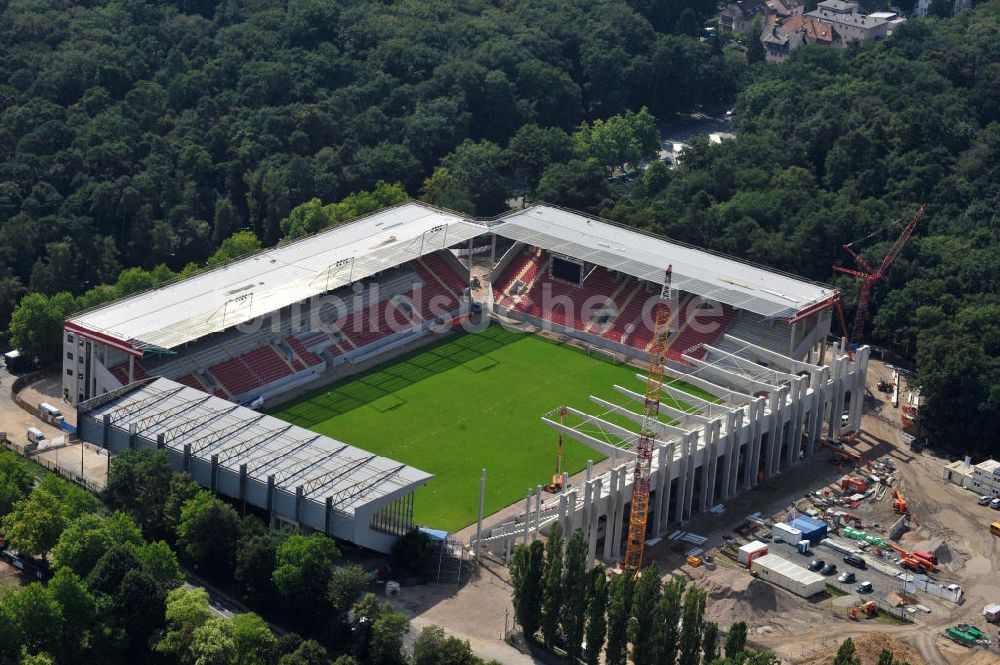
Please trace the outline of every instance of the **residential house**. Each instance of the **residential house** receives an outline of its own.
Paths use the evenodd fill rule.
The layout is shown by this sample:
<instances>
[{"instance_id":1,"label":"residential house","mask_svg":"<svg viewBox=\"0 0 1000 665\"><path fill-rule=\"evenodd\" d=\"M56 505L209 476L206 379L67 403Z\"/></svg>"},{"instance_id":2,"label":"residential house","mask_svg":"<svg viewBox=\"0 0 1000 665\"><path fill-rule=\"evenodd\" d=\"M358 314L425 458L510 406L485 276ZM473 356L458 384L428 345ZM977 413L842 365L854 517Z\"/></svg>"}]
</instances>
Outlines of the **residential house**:
<instances>
[{"instance_id":1,"label":"residential house","mask_svg":"<svg viewBox=\"0 0 1000 665\"><path fill-rule=\"evenodd\" d=\"M836 36L833 45L842 46L853 41L860 41L883 38L888 35L890 22L883 18L861 14L858 3L841 0L824 0L818 4L816 10L806 13L805 17L810 18L830 26L834 29Z\"/></svg>"},{"instance_id":2,"label":"residential house","mask_svg":"<svg viewBox=\"0 0 1000 665\"><path fill-rule=\"evenodd\" d=\"M797 15L789 18L780 24L773 24L770 31L766 31L762 39L765 50L766 59L771 62L781 62L788 58L791 52L804 44L819 44L829 46L833 44L837 38L836 33L830 25L802 15Z\"/></svg>"},{"instance_id":3,"label":"residential house","mask_svg":"<svg viewBox=\"0 0 1000 665\"><path fill-rule=\"evenodd\" d=\"M749 32L754 17L765 10L764 0L737 0L725 8L720 15L719 27L721 32L736 32L745 33Z\"/></svg>"}]
</instances>

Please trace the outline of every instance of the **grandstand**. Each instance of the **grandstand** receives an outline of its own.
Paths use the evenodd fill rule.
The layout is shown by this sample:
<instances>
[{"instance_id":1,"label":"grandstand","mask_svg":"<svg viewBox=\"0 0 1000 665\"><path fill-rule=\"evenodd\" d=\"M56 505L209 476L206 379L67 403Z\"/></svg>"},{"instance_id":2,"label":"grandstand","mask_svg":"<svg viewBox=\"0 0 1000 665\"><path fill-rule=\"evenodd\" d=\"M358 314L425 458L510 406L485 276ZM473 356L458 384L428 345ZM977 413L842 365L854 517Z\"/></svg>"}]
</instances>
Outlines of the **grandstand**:
<instances>
[{"instance_id":1,"label":"grandstand","mask_svg":"<svg viewBox=\"0 0 1000 665\"><path fill-rule=\"evenodd\" d=\"M78 402L150 376L161 376L239 403L253 403L309 382L343 364L361 362L433 331L467 310L468 271L446 248L483 233L482 225L419 204L409 204L282 246L256 254L190 278L177 281L74 316L65 323L63 388L67 401Z\"/></svg>"},{"instance_id":2,"label":"grandstand","mask_svg":"<svg viewBox=\"0 0 1000 665\"><path fill-rule=\"evenodd\" d=\"M413 491L431 479L430 474L315 433L164 378L149 378L78 404L79 436L114 452L144 448L165 450L173 469L186 472L204 486L239 503L267 511L275 521L304 526L380 552L389 552L396 538L412 529Z\"/></svg>"},{"instance_id":3,"label":"grandstand","mask_svg":"<svg viewBox=\"0 0 1000 665\"><path fill-rule=\"evenodd\" d=\"M656 519L683 522L691 513L797 461L796 431L803 438L802 454L810 454L826 422L831 436L840 433L842 409L849 409L849 427L857 427L860 400L850 401L864 375L867 349L850 359L842 346L827 347L837 292L829 287L560 208L538 205L485 222L411 202L73 316L65 323L63 388L67 400L95 419L110 400L139 418L130 434L129 420L88 428L94 441L116 450L144 438L158 443L141 429L174 407L160 407L148 390L160 395L175 389L190 402L199 394L213 407L276 404L301 387L318 388L381 362L389 353L462 324L477 301L484 313L502 321L517 320L635 361L648 360L654 318L668 265L672 269L668 373L717 397L721 407L706 402L696 413L680 414L661 442L681 461L660 466L685 479L682 508L661 511ZM601 433L548 419L544 422L604 455L628 457L628 415L620 412L609 420L577 410L574 416ZM253 501L244 490L219 489L220 465L168 441L164 444L184 469L212 467L210 476L194 474L201 482L236 499ZM485 290L472 290L472 267L460 257L471 256L477 236L492 241ZM383 551L387 543L356 525L332 533ZM300 520L303 511L276 512L273 502L263 506L280 519L331 532L326 522ZM623 474L606 482L624 483L602 509L623 511L628 490ZM716 450L721 436L727 437L725 471L708 459L701 444ZM257 428L258 413L238 406L243 425ZM779 412L787 425L780 439L760 438L779 424ZM275 442L259 448L264 457L281 448ZM631 388L615 385L614 390L631 399ZM627 445L607 448L610 438ZM516 415L534 420L540 412ZM266 445L269 428L259 432ZM107 427L125 432L124 440Z\"/></svg>"}]
</instances>

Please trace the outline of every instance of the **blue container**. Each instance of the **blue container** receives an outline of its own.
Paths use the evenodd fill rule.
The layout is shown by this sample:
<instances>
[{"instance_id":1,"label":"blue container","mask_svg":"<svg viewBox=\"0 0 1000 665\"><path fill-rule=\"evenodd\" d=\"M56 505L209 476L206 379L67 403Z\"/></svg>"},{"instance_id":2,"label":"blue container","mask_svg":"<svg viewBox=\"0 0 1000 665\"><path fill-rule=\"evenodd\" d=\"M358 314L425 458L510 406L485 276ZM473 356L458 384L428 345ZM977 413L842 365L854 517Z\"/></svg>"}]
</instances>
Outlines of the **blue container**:
<instances>
[{"instance_id":1,"label":"blue container","mask_svg":"<svg viewBox=\"0 0 1000 665\"><path fill-rule=\"evenodd\" d=\"M802 516L790 522L789 525L802 532L802 538L809 541L814 544L818 542L827 535L828 529L828 525L823 521L812 518L806 516Z\"/></svg>"}]
</instances>

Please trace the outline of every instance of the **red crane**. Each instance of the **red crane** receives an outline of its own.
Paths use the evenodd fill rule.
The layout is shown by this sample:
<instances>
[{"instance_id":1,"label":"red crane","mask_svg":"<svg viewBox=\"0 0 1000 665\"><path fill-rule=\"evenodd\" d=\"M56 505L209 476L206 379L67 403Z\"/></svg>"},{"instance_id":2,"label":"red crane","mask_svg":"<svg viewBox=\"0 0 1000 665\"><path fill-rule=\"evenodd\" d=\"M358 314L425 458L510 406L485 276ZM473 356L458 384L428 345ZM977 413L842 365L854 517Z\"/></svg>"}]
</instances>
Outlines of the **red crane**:
<instances>
[{"instance_id":1,"label":"red crane","mask_svg":"<svg viewBox=\"0 0 1000 665\"><path fill-rule=\"evenodd\" d=\"M856 314L850 336L848 341L858 342L862 335L870 303L872 289L879 280L884 280L888 283L885 274L899 255L911 236L917 223L923 218L925 205L921 204L916 213L909 221L903 229L899 237L887 253L878 269L873 269L853 248L853 242L844 244L843 248L849 252L856 262L864 270L859 270L837 266L833 267L836 271L856 277L862 280ZM840 315L842 324L846 333L846 326L841 308Z\"/></svg>"},{"instance_id":2,"label":"red crane","mask_svg":"<svg viewBox=\"0 0 1000 665\"><path fill-rule=\"evenodd\" d=\"M654 318L653 341L649 361L647 383L633 475L632 497L626 553L621 569L631 569L634 575L641 570L646 533L649 504L651 464L656 433L655 423L657 419L663 390L664 366L668 346L670 310L669 301L673 265L668 265L659 301L652 312Z\"/></svg>"}]
</instances>

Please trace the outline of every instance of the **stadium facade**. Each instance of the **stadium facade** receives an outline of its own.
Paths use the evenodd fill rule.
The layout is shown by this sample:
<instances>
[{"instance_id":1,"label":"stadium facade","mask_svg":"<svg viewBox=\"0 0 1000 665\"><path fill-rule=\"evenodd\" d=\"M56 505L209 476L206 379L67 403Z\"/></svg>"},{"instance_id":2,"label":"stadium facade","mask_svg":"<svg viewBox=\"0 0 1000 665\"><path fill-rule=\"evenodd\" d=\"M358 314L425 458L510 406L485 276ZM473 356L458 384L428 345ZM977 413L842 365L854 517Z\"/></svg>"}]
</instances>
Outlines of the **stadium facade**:
<instances>
[{"instance_id":1,"label":"stadium facade","mask_svg":"<svg viewBox=\"0 0 1000 665\"><path fill-rule=\"evenodd\" d=\"M213 490L269 511L275 518L313 528L383 552L412 515L412 494L430 475L374 455L356 471L350 464L366 457L363 452L324 436L303 445L310 432L281 428L250 408L304 386L329 382L396 349L460 325L474 308L508 322L526 322L625 358L647 360L652 340L652 322L670 265L671 342L666 372L713 395L661 431L654 529L680 521L812 454L819 439L858 425L866 364L866 347L852 357L841 345L828 345L836 291L829 287L560 208L540 205L484 222L416 203L406 203L356 221L76 315L65 323L63 374L64 398L78 405L83 436L114 451L139 446L165 447L173 463ZM506 547L558 518L571 524L580 509L594 548L613 555L615 527L626 514L630 483L624 465L580 488L542 505L490 536L492 545ZM596 431L565 427L549 415L544 422L627 465L629 433L597 416L581 415ZM489 251L489 289L472 291L472 270L459 257ZM303 453L268 471L265 461L301 444ZM624 444L610 449L593 431L613 432ZM619 393L632 397L637 387L618 386ZM385 521L387 505L395 521Z\"/></svg>"}]
</instances>

